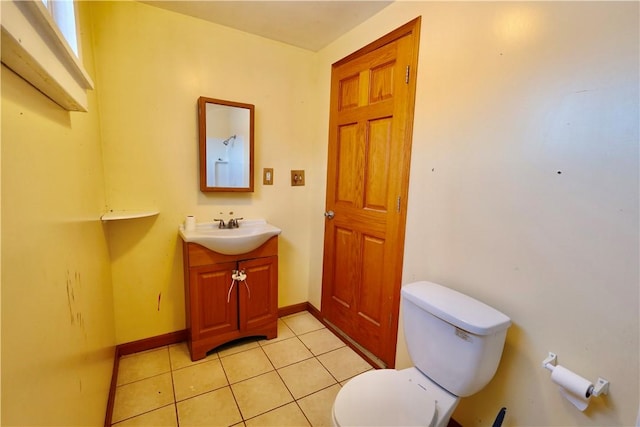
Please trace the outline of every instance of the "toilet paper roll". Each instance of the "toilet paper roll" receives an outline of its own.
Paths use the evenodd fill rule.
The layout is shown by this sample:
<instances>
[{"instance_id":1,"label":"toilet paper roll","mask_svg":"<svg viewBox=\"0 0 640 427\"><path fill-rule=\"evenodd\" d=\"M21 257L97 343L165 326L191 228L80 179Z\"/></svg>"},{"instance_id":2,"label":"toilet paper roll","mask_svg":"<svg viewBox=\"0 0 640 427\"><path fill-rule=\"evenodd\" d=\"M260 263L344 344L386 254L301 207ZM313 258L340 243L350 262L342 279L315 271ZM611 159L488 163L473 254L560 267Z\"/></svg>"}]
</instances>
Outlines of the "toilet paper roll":
<instances>
[{"instance_id":1,"label":"toilet paper roll","mask_svg":"<svg viewBox=\"0 0 640 427\"><path fill-rule=\"evenodd\" d=\"M556 383L560 387L560 391L562 395L581 411L584 411L588 405L593 388L593 384L588 380L562 366L558 365L553 370L551 377L552 381Z\"/></svg>"},{"instance_id":2,"label":"toilet paper roll","mask_svg":"<svg viewBox=\"0 0 640 427\"><path fill-rule=\"evenodd\" d=\"M188 215L185 220L185 230L194 230L196 227L196 221L195 216L191 215Z\"/></svg>"}]
</instances>

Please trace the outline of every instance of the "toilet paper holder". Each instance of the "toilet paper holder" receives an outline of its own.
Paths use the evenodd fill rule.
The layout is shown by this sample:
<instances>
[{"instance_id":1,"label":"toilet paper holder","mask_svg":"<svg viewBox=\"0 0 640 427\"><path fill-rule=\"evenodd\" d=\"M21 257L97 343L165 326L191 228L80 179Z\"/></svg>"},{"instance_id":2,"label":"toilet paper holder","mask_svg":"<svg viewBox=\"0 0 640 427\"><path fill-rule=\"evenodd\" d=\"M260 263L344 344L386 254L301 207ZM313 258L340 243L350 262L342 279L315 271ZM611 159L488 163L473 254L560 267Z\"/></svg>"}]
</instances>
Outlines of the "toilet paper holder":
<instances>
[{"instance_id":1,"label":"toilet paper holder","mask_svg":"<svg viewBox=\"0 0 640 427\"><path fill-rule=\"evenodd\" d=\"M596 396L603 394L608 394L609 390L609 381L600 377L599 377L595 383L590 389L589 395ZM555 353L549 352L548 357L543 360L542 365L544 368L553 371L557 364L557 356Z\"/></svg>"}]
</instances>

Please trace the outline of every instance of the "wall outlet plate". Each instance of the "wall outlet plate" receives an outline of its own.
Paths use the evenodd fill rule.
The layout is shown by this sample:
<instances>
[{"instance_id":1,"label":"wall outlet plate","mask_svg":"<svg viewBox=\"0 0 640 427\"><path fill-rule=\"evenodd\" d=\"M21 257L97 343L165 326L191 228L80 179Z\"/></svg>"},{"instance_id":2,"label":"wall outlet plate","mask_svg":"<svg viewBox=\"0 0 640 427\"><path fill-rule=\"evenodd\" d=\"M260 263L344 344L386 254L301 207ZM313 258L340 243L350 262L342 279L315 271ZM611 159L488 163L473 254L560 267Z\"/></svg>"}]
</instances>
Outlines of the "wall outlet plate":
<instances>
[{"instance_id":1,"label":"wall outlet plate","mask_svg":"<svg viewBox=\"0 0 640 427\"><path fill-rule=\"evenodd\" d=\"M263 168L263 185L273 185L273 181L274 177L273 172L273 168Z\"/></svg>"},{"instance_id":2,"label":"wall outlet plate","mask_svg":"<svg viewBox=\"0 0 640 427\"><path fill-rule=\"evenodd\" d=\"M305 184L305 171L303 170L291 170L291 185L294 186L304 186Z\"/></svg>"}]
</instances>

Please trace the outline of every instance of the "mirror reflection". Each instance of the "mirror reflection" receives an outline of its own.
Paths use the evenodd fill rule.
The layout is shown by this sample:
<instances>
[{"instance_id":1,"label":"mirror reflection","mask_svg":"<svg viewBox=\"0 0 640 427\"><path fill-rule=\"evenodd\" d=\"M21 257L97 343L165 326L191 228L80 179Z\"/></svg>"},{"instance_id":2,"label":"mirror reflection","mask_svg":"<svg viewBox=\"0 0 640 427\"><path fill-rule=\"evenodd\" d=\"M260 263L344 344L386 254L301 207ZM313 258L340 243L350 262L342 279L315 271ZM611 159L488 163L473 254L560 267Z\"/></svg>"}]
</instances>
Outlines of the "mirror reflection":
<instances>
[{"instance_id":1,"label":"mirror reflection","mask_svg":"<svg viewBox=\"0 0 640 427\"><path fill-rule=\"evenodd\" d=\"M225 191L249 192L253 191L253 143L254 105L210 98L200 97L198 101L199 119L200 172L200 190L206 192Z\"/></svg>"}]
</instances>

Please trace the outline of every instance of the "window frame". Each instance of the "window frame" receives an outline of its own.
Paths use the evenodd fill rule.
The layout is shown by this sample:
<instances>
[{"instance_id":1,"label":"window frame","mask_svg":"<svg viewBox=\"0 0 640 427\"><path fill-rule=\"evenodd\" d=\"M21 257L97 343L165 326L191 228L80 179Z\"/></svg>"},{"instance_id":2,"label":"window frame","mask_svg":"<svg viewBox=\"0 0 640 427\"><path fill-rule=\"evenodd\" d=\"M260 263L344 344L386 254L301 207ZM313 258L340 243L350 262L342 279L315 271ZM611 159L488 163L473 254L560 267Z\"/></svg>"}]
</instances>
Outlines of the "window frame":
<instances>
[{"instance_id":1,"label":"window frame","mask_svg":"<svg viewBox=\"0 0 640 427\"><path fill-rule=\"evenodd\" d=\"M1 4L1 62L15 72L59 105L69 111L88 111L87 89L93 89L93 81L58 27L48 9L41 0L3 0ZM76 19L76 29L78 24Z\"/></svg>"}]
</instances>

